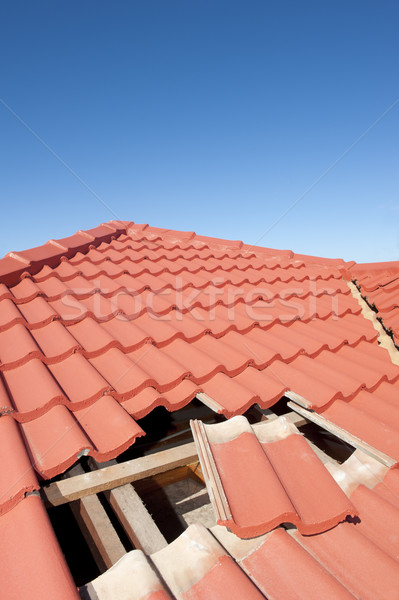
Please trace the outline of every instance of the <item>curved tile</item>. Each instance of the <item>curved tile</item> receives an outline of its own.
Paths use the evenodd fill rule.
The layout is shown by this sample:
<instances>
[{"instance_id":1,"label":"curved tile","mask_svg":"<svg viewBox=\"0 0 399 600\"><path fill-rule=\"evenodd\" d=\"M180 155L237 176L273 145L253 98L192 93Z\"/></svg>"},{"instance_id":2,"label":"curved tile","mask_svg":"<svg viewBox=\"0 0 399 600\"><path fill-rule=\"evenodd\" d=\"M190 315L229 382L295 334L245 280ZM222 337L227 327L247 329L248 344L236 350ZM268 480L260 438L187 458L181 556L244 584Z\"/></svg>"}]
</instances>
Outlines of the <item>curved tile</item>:
<instances>
[{"instance_id":1,"label":"curved tile","mask_svg":"<svg viewBox=\"0 0 399 600\"><path fill-rule=\"evenodd\" d=\"M43 415L31 421L20 424L21 429L34 467L42 478L49 479L69 468L80 456L89 454L100 462L114 458L129 447L137 437L144 435L143 431L116 400L109 396L104 396L88 407L72 413L64 406L60 405L53 407Z\"/></svg>"},{"instance_id":2,"label":"curved tile","mask_svg":"<svg viewBox=\"0 0 399 600\"><path fill-rule=\"evenodd\" d=\"M355 491L351 494L351 500L357 508L361 517L358 527L360 532L373 542L377 546L387 554L399 562L399 547L398 543L399 527L399 509L378 494L363 485L359 485Z\"/></svg>"},{"instance_id":3,"label":"curved tile","mask_svg":"<svg viewBox=\"0 0 399 600\"><path fill-rule=\"evenodd\" d=\"M171 596L165 591L164 587L149 561L141 550L136 549L127 553L108 570L100 575L93 581L80 588L81 598L101 600L171 600Z\"/></svg>"},{"instance_id":4,"label":"curved tile","mask_svg":"<svg viewBox=\"0 0 399 600\"><path fill-rule=\"evenodd\" d=\"M158 406L162 406L171 411L179 410L189 403L203 388L198 386L186 378L169 391L161 393L152 387L147 387L131 398L121 403L125 410L136 419L141 419Z\"/></svg>"},{"instance_id":5,"label":"curved tile","mask_svg":"<svg viewBox=\"0 0 399 600\"><path fill-rule=\"evenodd\" d=\"M39 496L31 495L24 499L11 511L0 518L0 553L2 557L0 572L3 592L7 594L7 598L30 598L34 600L49 597L57 598L57 600L79 600L79 595L59 545L45 509Z\"/></svg>"},{"instance_id":6,"label":"curved tile","mask_svg":"<svg viewBox=\"0 0 399 600\"><path fill-rule=\"evenodd\" d=\"M68 401L62 390L52 376L48 368L37 357L16 368L9 370L3 372L4 381L6 385L9 398L9 404L15 412L13 414L18 421L30 420L43 413L51 407L60 404L66 404Z\"/></svg>"},{"instance_id":7,"label":"curved tile","mask_svg":"<svg viewBox=\"0 0 399 600\"><path fill-rule=\"evenodd\" d=\"M14 506L24 498L26 494L39 489L39 484L31 464L22 438L19 431L18 426L14 419L10 416L2 416L0 419L0 461L1 465L0 478L0 517Z\"/></svg>"},{"instance_id":8,"label":"curved tile","mask_svg":"<svg viewBox=\"0 0 399 600\"><path fill-rule=\"evenodd\" d=\"M74 353L62 361L48 365L49 370L67 398L69 402L77 406L91 403L96 399L100 397L111 389L110 385L90 363L85 357L78 353Z\"/></svg>"},{"instance_id":9,"label":"curved tile","mask_svg":"<svg viewBox=\"0 0 399 600\"><path fill-rule=\"evenodd\" d=\"M252 538L263 534L286 522L293 523L301 533L308 535L327 530L342 521L349 515L353 517L358 514L355 508L302 436L282 417L271 422L265 422L258 426L255 432L244 417L235 417L229 421L213 425L204 425L203 429L220 478L230 514L219 512L216 490L211 495L219 525L224 525L241 538ZM205 474L207 472L203 454L198 451ZM197 429L192 425L194 438L198 444Z\"/></svg>"},{"instance_id":10,"label":"curved tile","mask_svg":"<svg viewBox=\"0 0 399 600\"><path fill-rule=\"evenodd\" d=\"M245 574L216 540L202 525L196 524L189 526L182 535L166 547L152 555L152 559L172 593L177 600L209 600L210 594L221 600L229 600L235 597L250 600L262 600L264 596Z\"/></svg>"},{"instance_id":11,"label":"curved tile","mask_svg":"<svg viewBox=\"0 0 399 600\"><path fill-rule=\"evenodd\" d=\"M373 415L368 411L363 410L356 405L338 400L329 406L322 412L323 416L337 425L348 431L353 435L363 440L372 446L399 462L399 430L393 425L384 422L380 417L378 409L379 408L378 399L375 405L375 410Z\"/></svg>"},{"instance_id":12,"label":"curved tile","mask_svg":"<svg viewBox=\"0 0 399 600\"><path fill-rule=\"evenodd\" d=\"M0 332L1 332L13 326L18 323L22 323L25 321L24 317L15 304L11 299L7 298L3 298L0 302Z\"/></svg>"},{"instance_id":13,"label":"curved tile","mask_svg":"<svg viewBox=\"0 0 399 600\"><path fill-rule=\"evenodd\" d=\"M283 529L279 527L270 533L255 540L244 541L245 545L225 528L220 526L212 527L212 532L267 598L299 600L318 600L322 598L333 598L339 600L352 600L356 598L314 558L303 548Z\"/></svg>"},{"instance_id":14,"label":"curved tile","mask_svg":"<svg viewBox=\"0 0 399 600\"><path fill-rule=\"evenodd\" d=\"M392 600L396 598L399 585L399 573L397 561L378 548L373 542L366 537L351 523L342 523L341 525L319 535L309 536L301 536L299 532L293 532L294 538L340 582L356 597L366 600Z\"/></svg>"},{"instance_id":15,"label":"curved tile","mask_svg":"<svg viewBox=\"0 0 399 600\"><path fill-rule=\"evenodd\" d=\"M22 324L17 324L10 328L0 333L0 370L12 369L33 358L41 358L42 354L40 348L38 347L29 331Z\"/></svg>"},{"instance_id":16,"label":"curved tile","mask_svg":"<svg viewBox=\"0 0 399 600\"><path fill-rule=\"evenodd\" d=\"M146 387L151 386L156 387L157 382L146 373L135 361L131 359L117 348L113 348L100 355L88 360L101 375L112 387L115 391L117 397L122 401L131 397ZM148 345L150 349L154 346Z\"/></svg>"}]
</instances>

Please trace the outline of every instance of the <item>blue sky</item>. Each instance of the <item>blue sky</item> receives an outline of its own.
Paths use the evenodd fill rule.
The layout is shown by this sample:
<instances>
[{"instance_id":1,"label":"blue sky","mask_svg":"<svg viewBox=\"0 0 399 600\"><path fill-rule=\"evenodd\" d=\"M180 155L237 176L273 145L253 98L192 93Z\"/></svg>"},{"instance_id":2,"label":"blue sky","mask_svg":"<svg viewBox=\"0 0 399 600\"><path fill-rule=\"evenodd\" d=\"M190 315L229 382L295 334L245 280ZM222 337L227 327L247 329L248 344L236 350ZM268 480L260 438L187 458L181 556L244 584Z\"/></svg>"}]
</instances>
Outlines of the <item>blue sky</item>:
<instances>
[{"instance_id":1,"label":"blue sky","mask_svg":"<svg viewBox=\"0 0 399 600\"><path fill-rule=\"evenodd\" d=\"M399 260L399 102L379 119L399 99L398 50L399 3L362 1L306 2L191 0L20 2L2 2L0 10L0 185L1 219L0 254L34 246L117 217L173 229L193 230L197 233L318 255L366 261ZM79 176L80 181L17 119L16 114ZM334 162L371 128L333 168ZM286 216L280 218L293 203L298 202Z\"/></svg>"}]
</instances>

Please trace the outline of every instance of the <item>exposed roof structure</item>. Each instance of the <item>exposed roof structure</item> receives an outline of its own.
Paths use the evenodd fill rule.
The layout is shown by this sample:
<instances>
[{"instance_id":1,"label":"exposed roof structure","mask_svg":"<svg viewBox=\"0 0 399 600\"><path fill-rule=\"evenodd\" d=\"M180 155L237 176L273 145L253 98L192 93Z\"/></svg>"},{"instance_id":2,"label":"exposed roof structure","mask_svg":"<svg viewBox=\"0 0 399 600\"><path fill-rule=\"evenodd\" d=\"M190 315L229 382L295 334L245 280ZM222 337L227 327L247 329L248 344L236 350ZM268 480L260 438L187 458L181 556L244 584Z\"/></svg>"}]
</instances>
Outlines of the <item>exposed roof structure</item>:
<instances>
[{"instance_id":1,"label":"exposed roof structure","mask_svg":"<svg viewBox=\"0 0 399 600\"><path fill-rule=\"evenodd\" d=\"M95 600L145 600L157 592L160 598L168 598L166 586L178 600L206 600L210 597L227 600L233 597L305 600L317 600L321 597L348 600L352 598L388 600L396 600L399 581L399 551L397 540L399 529L399 470L389 470L360 451L356 451L340 468L330 463L325 464L342 488L361 511L361 520L343 523L316 535L301 535L297 529L277 527L269 533L247 540L241 539L224 527L218 525L209 530L198 524L192 525L175 541L146 559L141 552L136 550L128 554L111 569L84 588L84 598ZM161 582L155 570L163 577Z\"/></svg>"},{"instance_id":2,"label":"exposed roof structure","mask_svg":"<svg viewBox=\"0 0 399 600\"><path fill-rule=\"evenodd\" d=\"M255 599L272 598L303 600L318 600L322 597L347 600L354 598L388 600L396 600L399 581L397 534L399 527L398 470L390 471L391 481L384 481L388 474L379 473L385 484L377 483L377 475L368 487L355 482L356 472L367 464L367 457L356 452L334 475L347 486L346 478L351 471L352 498L361 507L364 523L344 522L320 534L308 536L301 535L298 530L278 528L265 535L248 540L242 540L222 526L216 526L210 531L200 525L192 525L178 538L167 547L152 555L147 562L138 550L128 554L112 569L87 586L88 598L102 600L113 599L112 592L122 580L126 585L119 593L118 600L144 600L157 590L161 595L162 584L155 574L149 579L146 570L157 568L168 588L178 600L206 600L210 597L227 600L234 597ZM140 585L137 595L130 575L125 573L129 564L128 573L133 573ZM387 492L392 494L393 504L385 499ZM367 468L375 469L375 465L368 463Z\"/></svg>"},{"instance_id":3,"label":"exposed roof structure","mask_svg":"<svg viewBox=\"0 0 399 600\"><path fill-rule=\"evenodd\" d=\"M85 454L101 462L116 457L146 433L137 422L159 405L175 412L196 397L227 418L243 413L255 403L266 410L286 394L307 410L313 411L388 457L392 465L399 461L399 367L379 343L377 331L365 316L347 281L354 278L370 304L377 305L385 327L395 332L395 283L399 273L398 265L373 267L245 245L241 242L218 239L113 220L94 229L26 251L9 253L0 263L0 538L7 560L2 562L0 577L18 587L14 597L39 595L42 572L36 568L36 582L30 576L17 578L13 570L18 557L23 564L40 556L44 569L51 568L53 583L47 580L46 589L57 589L57 598L76 598L76 591L37 493L41 482L63 472ZM293 537L279 532L267 538L291 545ZM33 529L44 531L49 543L43 544ZM333 530L345 532L354 530L343 524Z\"/></svg>"}]
</instances>

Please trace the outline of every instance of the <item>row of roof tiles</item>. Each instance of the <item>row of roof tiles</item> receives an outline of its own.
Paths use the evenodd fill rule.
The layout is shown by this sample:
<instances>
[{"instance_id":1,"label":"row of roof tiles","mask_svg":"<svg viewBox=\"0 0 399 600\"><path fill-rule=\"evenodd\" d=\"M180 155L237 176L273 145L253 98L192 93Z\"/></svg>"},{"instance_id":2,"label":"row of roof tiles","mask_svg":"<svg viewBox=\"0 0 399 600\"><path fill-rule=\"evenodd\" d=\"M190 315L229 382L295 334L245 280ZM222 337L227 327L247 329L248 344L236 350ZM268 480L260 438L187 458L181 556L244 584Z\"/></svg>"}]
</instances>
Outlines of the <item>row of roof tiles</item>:
<instances>
[{"instance_id":1,"label":"row of roof tiles","mask_svg":"<svg viewBox=\"0 0 399 600\"><path fill-rule=\"evenodd\" d=\"M71 257L79 253L86 253L92 246L96 247L103 243L107 243L124 234L133 235L135 239L141 239L143 232L148 240L152 242L164 239L173 247L177 245L187 248L199 249L217 244L219 251L236 249L240 251L240 255L250 255L255 253L264 257L272 255L276 257L276 251L271 249L249 246L240 241L225 240L197 235L193 232L183 232L157 228L146 225L139 225L126 221L112 221L90 230L80 231L72 236L56 240L51 240L42 246L28 250L8 253L0 262L0 280L9 285L13 285L18 282L20 276L27 271L34 274L40 271L44 266L53 267L59 263L62 257ZM335 265L344 265L344 261L340 259L333 260L323 259L324 264ZM293 252L280 250L277 254L281 257L294 258ZM312 262L312 257L295 255L297 260L305 259ZM320 258L315 260L320 263Z\"/></svg>"}]
</instances>

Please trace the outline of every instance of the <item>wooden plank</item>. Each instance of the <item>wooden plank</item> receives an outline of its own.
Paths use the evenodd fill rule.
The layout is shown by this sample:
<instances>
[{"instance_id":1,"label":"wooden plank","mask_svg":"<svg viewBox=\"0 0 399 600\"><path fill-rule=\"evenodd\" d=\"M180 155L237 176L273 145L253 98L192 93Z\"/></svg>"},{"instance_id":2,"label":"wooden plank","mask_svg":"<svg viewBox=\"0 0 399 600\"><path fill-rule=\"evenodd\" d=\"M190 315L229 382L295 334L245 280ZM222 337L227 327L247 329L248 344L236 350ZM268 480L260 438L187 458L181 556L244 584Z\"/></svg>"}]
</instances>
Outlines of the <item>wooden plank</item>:
<instances>
[{"instance_id":1,"label":"wooden plank","mask_svg":"<svg viewBox=\"0 0 399 600\"><path fill-rule=\"evenodd\" d=\"M151 554L165 547L167 543L164 537L152 518L140 497L131 484L128 484L105 492L105 495L123 527L130 540L137 549L140 549L147 554Z\"/></svg>"},{"instance_id":2,"label":"wooden plank","mask_svg":"<svg viewBox=\"0 0 399 600\"><path fill-rule=\"evenodd\" d=\"M153 520L146 507L132 484L126 484L111 490L104 492L105 496L124 529L128 537L136 549L140 549L149 554L157 551L168 545L164 537ZM97 470L100 468L98 464L94 459L90 458L89 463L92 470ZM117 465L116 459L106 462L106 466Z\"/></svg>"},{"instance_id":3,"label":"wooden plank","mask_svg":"<svg viewBox=\"0 0 399 600\"><path fill-rule=\"evenodd\" d=\"M320 415L313 411L310 411L298 405L294 402L288 402L287 406L307 419L331 433L340 439L354 447L362 450L385 465L391 467L397 464L396 461L384 453L371 446L359 438Z\"/></svg>"},{"instance_id":4,"label":"wooden plank","mask_svg":"<svg viewBox=\"0 0 399 600\"><path fill-rule=\"evenodd\" d=\"M101 572L109 568L119 560L126 552L126 551L115 530L105 510L97 496L93 495L73 502L70 506L76 520L89 547L95 561ZM68 471L68 476L74 477L84 473L83 468L78 464Z\"/></svg>"},{"instance_id":5,"label":"wooden plank","mask_svg":"<svg viewBox=\"0 0 399 600\"><path fill-rule=\"evenodd\" d=\"M202 392L196 394L197 399L201 401L202 403L212 410L217 413L223 413L224 408L209 396L206 394Z\"/></svg>"},{"instance_id":6,"label":"wooden plank","mask_svg":"<svg viewBox=\"0 0 399 600\"><path fill-rule=\"evenodd\" d=\"M47 506L56 506L135 481L182 466L198 461L197 451L194 442L135 459L101 469L49 484L42 487L43 498Z\"/></svg>"},{"instance_id":7,"label":"wooden plank","mask_svg":"<svg viewBox=\"0 0 399 600\"><path fill-rule=\"evenodd\" d=\"M290 411L290 412L280 415L287 419L288 422L293 424L299 428L307 424L307 420L303 417L294 411ZM261 422L265 420L273 420L278 418L279 416L269 409L260 409L259 407L259 411L263 416ZM261 424L260 423L255 423L251 425L256 431L256 427Z\"/></svg>"},{"instance_id":8,"label":"wooden plank","mask_svg":"<svg viewBox=\"0 0 399 600\"><path fill-rule=\"evenodd\" d=\"M190 465L187 465L161 473L139 481L135 482L134 487L141 494L147 494L169 485L186 479L189 477L193 476L193 471L189 469ZM197 463L193 463L193 468Z\"/></svg>"},{"instance_id":9,"label":"wooden plank","mask_svg":"<svg viewBox=\"0 0 399 600\"><path fill-rule=\"evenodd\" d=\"M189 475L191 478L205 485L205 479L202 470L200 462L199 462L188 465Z\"/></svg>"},{"instance_id":10,"label":"wooden plank","mask_svg":"<svg viewBox=\"0 0 399 600\"><path fill-rule=\"evenodd\" d=\"M310 409L312 405L311 404L307 399L291 391L286 391L285 393L285 397L289 398L289 399L294 401L296 405L300 404L299 405L307 409ZM289 403L287 403L287 406L289 406Z\"/></svg>"}]
</instances>

